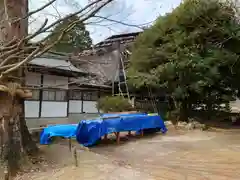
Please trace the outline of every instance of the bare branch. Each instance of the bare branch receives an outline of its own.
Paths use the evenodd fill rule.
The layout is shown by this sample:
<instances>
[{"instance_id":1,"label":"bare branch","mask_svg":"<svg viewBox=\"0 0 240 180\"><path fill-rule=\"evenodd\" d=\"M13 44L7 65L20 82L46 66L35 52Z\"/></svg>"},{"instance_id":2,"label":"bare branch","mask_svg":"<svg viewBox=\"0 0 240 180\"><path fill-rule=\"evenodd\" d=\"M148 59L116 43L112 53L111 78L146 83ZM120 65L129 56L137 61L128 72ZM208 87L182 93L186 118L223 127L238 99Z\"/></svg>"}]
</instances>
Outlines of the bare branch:
<instances>
[{"instance_id":1,"label":"bare branch","mask_svg":"<svg viewBox=\"0 0 240 180\"><path fill-rule=\"evenodd\" d=\"M1 73L0 78L1 80L3 76L15 70L21 66L22 65L26 63L31 60L32 60L32 59L36 53L38 53L40 50L40 48L38 48L32 52L29 56L22 61L20 62L15 66Z\"/></svg>"},{"instance_id":2,"label":"bare branch","mask_svg":"<svg viewBox=\"0 0 240 180\"><path fill-rule=\"evenodd\" d=\"M2 59L4 60L0 63L0 69L6 69L5 66L5 64L9 62L11 60L15 58L16 58L16 59L20 57L21 55L26 54L30 51L31 51L37 48L37 46L33 47L35 46L31 46L29 47L25 47L21 49L17 48L12 50L13 51L8 51L11 52L6 58Z\"/></svg>"},{"instance_id":3,"label":"bare branch","mask_svg":"<svg viewBox=\"0 0 240 180\"><path fill-rule=\"evenodd\" d=\"M0 49L0 53L2 53L2 52L10 50L14 48L15 46L16 48L16 45L17 41L18 41L16 37L14 37L11 41L2 47Z\"/></svg>"},{"instance_id":4,"label":"bare branch","mask_svg":"<svg viewBox=\"0 0 240 180\"><path fill-rule=\"evenodd\" d=\"M57 18L61 18L62 17L60 13L57 8L53 5L52 6L57 13L58 14Z\"/></svg>"},{"instance_id":5,"label":"bare branch","mask_svg":"<svg viewBox=\"0 0 240 180\"><path fill-rule=\"evenodd\" d=\"M125 26L133 27L138 28L142 30L144 30L144 27L142 27L148 24L153 23L151 22L150 22L142 24L137 25L131 24L116 20L111 19L106 17L100 16L93 16L99 18L112 22L119 24L121 24Z\"/></svg>"},{"instance_id":6,"label":"bare branch","mask_svg":"<svg viewBox=\"0 0 240 180\"><path fill-rule=\"evenodd\" d=\"M42 31L39 31L39 35L42 32L46 32L55 25L61 23L63 20L68 19L87 10L87 9L95 4L100 2L104 0L97 0L89 4L79 11L76 12L67 16L56 21L50 25L42 29ZM100 6L93 10L92 9L88 10L85 14L79 17L79 20L75 21L74 23L84 22L85 21L92 17L101 9L109 3L113 1L114 0L108 0L106 1L100 5ZM38 42L38 43L42 43L46 41L48 37L47 37L43 39ZM83 16L85 15L85 17L81 17ZM54 31L53 33L55 33ZM92 13L89 13L90 12Z\"/></svg>"},{"instance_id":7,"label":"bare branch","mask_svg":"<svg viewBox=\"0 0 240 180\"><path fill-rule=\"evenodd\" d=\"M68 27L63 30L61 34L56 41L46 47L42 50L41 51L41 46L37 48L27 57L22 61L21 62L17 64L7 65L7 67L11 67L11 68L1 73L0 79L5 75L17 69L18 68L22 65L32 60L32 59L40 56L48 51L61 40L65 33L66 33L76 25L76 22L75 21L71 23ZM2 68L5 68L6 66L5 67L3 66Z\"/></svg>"},{"instance_id":8,"label":"bare branch","mask_svg":"<svg viewBox=\"0 0 240 180\"><path fill-rule=\"evenodd\" d=\"M47 24L48 20L49 19L45 19L44 23L43 23L39 29L34 33L26 37L25 40L27 41L32 39L38 35L41 34L42 31Z\"/></svg>"},{"instance_id":9,"label":"bare branch","mask_svg":"<svg viewBox=\"0 0 240 180\"><path fill-rule=\"evenodd\" d=\"M80 10L76 12L58 20L47 26L48 19L46 19L39 29L34 33L30 35L19 40L15 38L11 40L11 43L9 43L5 46L0 49L2 53L0 57L1 62L0 65L0 72L1 70L0 80L20 67L24 65L33 59L40 56L50 50L54 46L61 40L63 36L76 26L76 24L80 22L84 22L90 18L95 16L97 12L109 3L114 0L95 0L84 7ZM32 39L38 35L44 33L52 27L60 23L64 20L72 17L79 14L82 14L77 21L71 22L66 28L62 30L61 34L58 36L57 40L49 44L44 41L40 41L35 43L28 44L28 41ZM40 8L28 14L28 16L33 14L47 7L52 4L56 0L52 0ZM19 62L14 61L15 57ZM22 19L27 18L26 16ZM29 53L30 50L30 55Z\"/></svg>"},{"instance_id":10,"label":"bare branch","mask_svg":"<svg viewBox=\"0 0 240 180\"><path fill-rule=\"evenodd\" d=\"M43 29L42 30L41 32L44 32L51 28L60 23L66 19L68 19L74 16L82 13L86 10L93 6L94 5L103 1L104 0L97 0L90 3L86 6L80 10L63 18L61 18L58 20L49 25ZM91 17L92 17L101 9L109 3L113 1L114 0L108 0L105 2L97 8L91 13L86 17L81 20L81 22L82 22L90 18Z\"/></svg>"},{"instance_id":11,"label":"bare branch","mask_svg":"<svg viewBox=\"0 0 240 180\"><path fill-rule=\"evenodd\" d=\"M54 3L56 0L53 0L49 1L49 2L45 4L41 7L33 11L29 12L26 16L22 18L18 18L17 20L13 21L14 23L19 21L23 19L26 19L34 14L35 14L46 8Z\"/></svg>"}]
</instances>

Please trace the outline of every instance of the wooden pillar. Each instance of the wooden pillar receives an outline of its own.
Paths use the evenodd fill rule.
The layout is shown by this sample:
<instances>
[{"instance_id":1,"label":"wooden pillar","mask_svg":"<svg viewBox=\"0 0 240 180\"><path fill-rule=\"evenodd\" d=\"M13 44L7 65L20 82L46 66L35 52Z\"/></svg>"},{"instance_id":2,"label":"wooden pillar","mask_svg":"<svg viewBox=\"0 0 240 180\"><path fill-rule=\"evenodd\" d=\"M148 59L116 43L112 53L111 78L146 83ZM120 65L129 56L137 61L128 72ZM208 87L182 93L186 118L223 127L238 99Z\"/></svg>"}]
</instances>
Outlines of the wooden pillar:
<instances>
[{"instance_id":1,"label":"wooden pillar","mask_svg":"<svg viewBox=\"0 0 240 180\"><path fill-rule=\"evenodd\" d=\"M70 90L68 85L68 88L66 92L66 96L67 106L67 117L69 117L69 106L70 94L71 88ZM68 83L70 83L70 79L68 76Z\"/></svg>"},{"instance_id":2,"label":"wooden pillar","mask_svg":"<svg viewBox=\"0 0 240 180\"><path fill-rule=\"evenodd\" d=\"M83 91L81 91L81 104L82 102L81 107L81 113L83 113Z\"/></svg>"},{"instance_id":3,"label":"wooden pillar","mask_svg":"<svg viewBox=\"0 0 240 180\"><path fill-rule=\"evenodd\" d=\"M45 75L41 74L40 87L41 87L39 93L39 119L41 116L42 108L43 94L43 86L44 76Z\"/></svg>"},{"instance_id":4,"label":"wooden pillar","mask_svg":"<svg viewBox=\"0 0 240 180\"><path fill-rule=\"evenodd\" d=\"M98 101L100 98L100 89L98 89ZM98 111L99 114L100 112L100 110L98 106L97 105Z\"/></svg>"}]
</instances>

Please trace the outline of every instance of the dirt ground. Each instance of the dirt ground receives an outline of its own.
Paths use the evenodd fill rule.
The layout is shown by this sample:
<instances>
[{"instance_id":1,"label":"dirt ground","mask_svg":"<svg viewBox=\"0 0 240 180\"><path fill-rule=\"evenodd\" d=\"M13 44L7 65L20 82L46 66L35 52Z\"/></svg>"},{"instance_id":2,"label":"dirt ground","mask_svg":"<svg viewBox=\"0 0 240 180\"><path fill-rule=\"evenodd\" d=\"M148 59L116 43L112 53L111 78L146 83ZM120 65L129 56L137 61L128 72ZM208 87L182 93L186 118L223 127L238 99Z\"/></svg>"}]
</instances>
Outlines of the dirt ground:
<instances>
[{"instance_id":1,"label":"dirt ground","mask_svg":"<svg viewBox=\"0 0 240 180\"><path fill-rule=\"evenodd\" d=\"M132 137L128 139L122 139L121 144L117 145L111 141L100 144L90 149L90 151L78 150L78 167L74 167L73 158L66 145L55 145L45 146L41 148L47 158L48 162L40 166L37 165L32 167L31 171L15 178L18 180L56 180L81 180L147 180L240 180L240 130L226 130L214 132L190 131L185 132L181 131L177 131L170 128L166 135L159 134L140 137Z\"/></svg>"}]
</instances>

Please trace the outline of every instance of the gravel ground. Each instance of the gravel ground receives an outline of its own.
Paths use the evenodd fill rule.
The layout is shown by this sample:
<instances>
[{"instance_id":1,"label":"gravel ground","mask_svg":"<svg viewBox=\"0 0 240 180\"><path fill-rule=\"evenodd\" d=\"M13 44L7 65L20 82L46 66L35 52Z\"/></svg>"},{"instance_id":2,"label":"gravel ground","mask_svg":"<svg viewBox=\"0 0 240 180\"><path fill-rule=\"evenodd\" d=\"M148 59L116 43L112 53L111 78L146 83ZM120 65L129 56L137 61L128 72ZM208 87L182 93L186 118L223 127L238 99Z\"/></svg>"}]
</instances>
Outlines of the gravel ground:
<instances>
[{"instance_id":1,"label":"gravel ground","mask_svg":"<svg viewBox=\"0 0 240 180\"><path fill-rule=\"evenodd\" d=\"M72 155L69 151L66 145L61 145L57 144L41 147L46 161L40 165L33 166L30 172L25 173L15 179L20 180L56 180L54 179L63 180L118 180L206 180L240 180L240 130L231 131L215 132L189 131L188 132L178 131L170 129L166 135L159 134L152 136L145 136L140 138L132 137L127 140L123 139L120 145L117 145L111 141L106 142L96 146L88 151L78 150L78 167L74 167Z\"/></svg>"}]
</instances>

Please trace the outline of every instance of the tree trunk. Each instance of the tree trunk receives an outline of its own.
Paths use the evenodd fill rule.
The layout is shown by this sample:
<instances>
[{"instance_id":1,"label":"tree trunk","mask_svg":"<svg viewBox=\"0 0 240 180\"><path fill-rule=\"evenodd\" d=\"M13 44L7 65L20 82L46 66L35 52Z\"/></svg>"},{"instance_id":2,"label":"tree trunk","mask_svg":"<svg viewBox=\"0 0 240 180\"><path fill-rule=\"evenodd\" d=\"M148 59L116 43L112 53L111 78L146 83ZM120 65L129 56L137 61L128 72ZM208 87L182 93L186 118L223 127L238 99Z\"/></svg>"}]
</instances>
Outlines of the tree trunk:
<instances>
[{"instance_id":1,"label":"tree trunk","mask_svg":"<svg viewBox=\"0 0 240 180\"><path fill-rule=\"evenodd\" d=\"M207 120L211 120L212 115L213 111L213 105L211 101L212 100L207 100L206 106L207 110Z\"/></svg>"},{"instance_id":2,"label":"tree trunk","mask_svg":"<svg viewBox=\"0 0 240 180\"><path fill-rule=\"evenodd\" d=\"M188 121L189 113L189 105L187 100L183 100L181 103L180 108L179 121Z\"/></svg>"},{"instance_id":3,"label":"tree trunk","mask_svg":"<svg viewBox=\"0 0 240 180\"><path fill-rule=\"evenodd\" d=\"M18 169L19 165L19 160L25 153L30 154L37 151L38 149L36 145L33 141L26 125L24 113L24 99L22 99L15 94L15 95L10 92L5 92L0 90L0 117L1 125L0 129L1 135L1 151L0 158L3 163L5 171L13 173ZM0 35L1 46L9 42L14 38L18 39L19 41L23 38L27 36L27 30L28 28L27 19L21 20L14 23L10 23L11 19L21 18L26 16L28 9L28 0L8 0L2 1L0 3L1 22ZM11 74L14 78L8 77L4 77L4 81L0 85L5 85L5 83L14 82L20 85L24 85L24 81L22 76L23 72L23 68L21 68ZM17 58L12 61L17 62L20 60ZM10 173L5 173L7 177ZM5 7L4 2L7 2ZM17 79L20 77L18 81Z\"/></svg>"},{"instance_id":4,"label":"tree trunk","mask_svg":"<svg viewBox=\"0 0 240 180\"><path fill-rule=\"evenodd\" d=\"M5 177L13 175L18 169L19 165L18 163L22 155L23 151L21 140L20 126L20 122L21 106L19 102L19 100L16 96L12 96L9 93L0 91L0 107L1 129L1 158L4 170Z\"/></svg>"},{"instance_id":5,"label":"tree trunk","mask_svg":"<svg viewBox=\"0 0 240 180\"><path fill-rule=\"evenodd\" d=\"M37 153L38 152L38 148L36 144L33 140L31 135L26 124L25 116L24 112L25 110L24 106L24 102L25 101L21 100L22 114L21 112L20 121L20 129L22 145L25 152L29 155L33 155Z\"/></svg>"},{"instance_id":6,"label":"tree trunk","mask_svg":"<svg viewBox=\"0 0 240 180\"><path fill-rule=\"evenodd\" d=\"M8 42L9 41L14 37L15 37L20 40L28 35L28 18L25 18L15 23L11 24L11 26L5 29L9 29L9 32L4 31L3 27L3 32L0 32L0 34L1 34L5 33L1 40L4 42ZM26 125L24 110L24 100L21 100L20 103L22 109L20 117L20 131L22 139L24 151L31 155L32 153L37 151L37 147L35 142L33 141ZM17 0L19 1L13 0L7 0L7 10L9 18L21 18L26 16L28 12L28 0ZM10 75L12 75L16 77L21 77L21 78L17 83L22 84L20 85L25 86L23 68L21 68L17 71ZM15 59L16 62L19 59ZM16 82L16 79L14 79L14 82ZM4 6L2 3L2 7ZM3 14L3 18L4 20L4 16Z\"/></svg>"}]
</instances>

